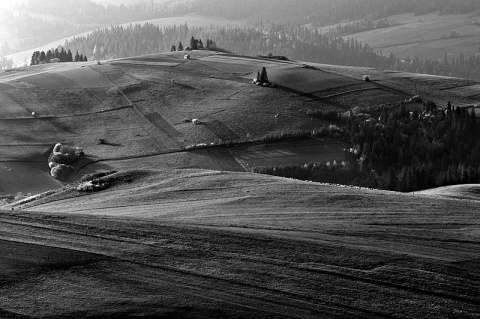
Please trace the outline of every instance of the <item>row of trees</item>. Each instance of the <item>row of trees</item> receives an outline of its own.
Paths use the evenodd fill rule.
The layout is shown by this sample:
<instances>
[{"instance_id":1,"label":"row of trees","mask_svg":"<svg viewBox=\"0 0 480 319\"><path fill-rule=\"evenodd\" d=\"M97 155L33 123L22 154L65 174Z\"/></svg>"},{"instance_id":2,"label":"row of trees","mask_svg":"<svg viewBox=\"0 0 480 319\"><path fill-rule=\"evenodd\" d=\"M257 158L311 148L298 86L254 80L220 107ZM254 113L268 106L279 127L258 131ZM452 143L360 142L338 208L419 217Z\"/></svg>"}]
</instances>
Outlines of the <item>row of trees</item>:
<instances>
[{"instance_id":1,"label":"row of trees","mask_svg":"<svg viewBox=\"0 0 480 319\"><path fill-rule=\"evenodd\" d=\"M302 165L294 165L257 168L256 172L306 180L353 185L406 192L441 186L463 183L480 183L480 124L473 111L470 112L463 108L454 109L450 106L445 109L436 109L431 101L426 107L430 110L422 112L410 112L403 107L395 110L384 108L379 112L372 114L372 118L366 121L364 115L356 116L352 112L341 120L343 124L342 137L350 146L345 151L345 162Z\"/></svg>"},{"instance_id":2,"label":"row of trees","mask_svg":"<svg viewBox=\"0 0 480 319\"><path fill-rule=\"evenodd\" d=\"M205 47L201 39L195 39L193 35L190 40L190 46L188 46L184 47L181 41L179 42L177 46L173 45L171 47L170 51L172 52L176 51L191 50L203 50L201 49L213 50L217 49L216 44L213 40L207 39L207 41Z\"/></svg>"},{"instance_id":3,"label":"row of trees","mask_svg":"<svg viewBox=\"0 0 480 319\"><path fill-rule=\"evenodd\" d=\"M88 60L86 55L84 56L83 54L79 55L78 50L74 57L70 49L66 50L61 46L59 51L59 48L48 50L46 54L44 51L35 51L32 55L31 61L31 65L36 65L45 63L60 62L80 62Z\"/></svg>"}]
</instances>

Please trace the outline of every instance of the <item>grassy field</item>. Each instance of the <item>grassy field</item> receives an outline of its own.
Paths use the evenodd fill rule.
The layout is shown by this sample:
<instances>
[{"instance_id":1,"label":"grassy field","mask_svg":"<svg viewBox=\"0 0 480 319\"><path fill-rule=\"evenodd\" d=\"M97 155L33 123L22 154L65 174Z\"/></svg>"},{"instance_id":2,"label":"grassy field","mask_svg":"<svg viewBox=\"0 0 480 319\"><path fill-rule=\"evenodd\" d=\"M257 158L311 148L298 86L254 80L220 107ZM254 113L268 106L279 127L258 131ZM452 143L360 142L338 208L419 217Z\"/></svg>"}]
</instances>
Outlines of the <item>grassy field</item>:
<instances>
[{"instance_id":1,"label":"grassy field","mask_svg":"<svg viewBox=\"0 0 480 319\"><path fill-rule=\"evenodd\" d=\"M478 189L473 186L414 194L403 194L311 183L248 173L251 166L343 160L343 145L332 138L295 141L240 143L294 130L309 131L330 123L308 115L311 110L331 109L344 110L358 105L365 106L400 101L417 94L444 107L449 100L455 105L474 103L477 83L453 78L426 76L370 69L313 64L309 69L296 62L280 62L195 51L196 58L185 61L179 53L125 59L106 63L63 63L0 73L0 197L11 197L20 192L36 196L4 205L0 217L0 265L5 271L0 277L0 318L386 318L472 318L479 315L479 254ZM70 180L59 182L49 176L46 158L56 142L83 147L86 156L75 166ZM114 170L120 172L102 177L106 189L96 192L78 190L89 185L79 181L84 175ZM251 74L264 65L275 88L261 87L251 84ZM186 146L228 142L227 145L190 149ZM370 84L361 80L366 73L372 78Z\"/></svg>"},{"instance_id":2,"label":"grassy field","mask_svg":"<svg viewBox=\"0 0 480 319\"><path fill-rule=\"evenodd\" d=\"M312 63L313 68L306 68L295 62L232 56L206 51L192 51L193 60L186 60L177 52L114 61L100 65L93 63L63 63L0 72L0 100L1 144L8 148L9 159L27 158L31 160L44 155L31 148L14 150L16 145L54 144L60 142L83 147L87 156L85 164L89 163L88 172L112 166L109 160L125 168L127 162L142 166L138 160L143 156L167 156L164 167L215 169L216 165L237 170L238 166L232 164L233 157L222 151L209 156L201 156L185 154L169 155L173 152L183 152L186 146L202 143L208 144L256 139L272 133L299 129L309 131L328 123L308 116L309 111L325 108L343 110L356 106L364 107L404 100L416 94L445 106L447 100L460 105L475 103L477 82L445 77L426 76L361 68L337 67ZM310 150L290 146L275 156L267 156L269 164L312 161ZM266 66L271 80L278 88L263 88L251 84L251 78L261 66ZM241 160L250 156L246 149L244 154L235 153L234 157ZM21 187L16 188L9 185L2 188L22 192ZM361 80L366 73L373 79L368 83ZM202 125L192 125L190 119L199 119ZM153 166L161 170L163 161ZM97 144L101 138L107 143ZM172 63L168 65L148 63ZM318 155L319 160L327 159ZM9 178L10 184L16 179Z\"/></svg>"},{"instance_id":3,"label":"grassy field","mask_svg":"<svg viewBox=\"0 0 480 319\"><path fill-rule=\"evenodd\" d=\"M108 190L82 197L25 205L29 212L3 212L0 218L1 236L1 263L8 266L10 282L1 284L0 306L5 313L33 318L47 316L70 318L82 316L86 318L112 317L169 318L217 317L302 318L335 317L378 318L390 317L423 318L475 317L479 312L478 267L479 249L477 202L451 200L428 196L365 190L308 183L260 175L198 170L173 170L139 176L127 185L118 185ZM20 252L14 255L7 253L14 249ZM34 211L59 212L55 213L34 213Z\"/></svg>"}]
</instances>

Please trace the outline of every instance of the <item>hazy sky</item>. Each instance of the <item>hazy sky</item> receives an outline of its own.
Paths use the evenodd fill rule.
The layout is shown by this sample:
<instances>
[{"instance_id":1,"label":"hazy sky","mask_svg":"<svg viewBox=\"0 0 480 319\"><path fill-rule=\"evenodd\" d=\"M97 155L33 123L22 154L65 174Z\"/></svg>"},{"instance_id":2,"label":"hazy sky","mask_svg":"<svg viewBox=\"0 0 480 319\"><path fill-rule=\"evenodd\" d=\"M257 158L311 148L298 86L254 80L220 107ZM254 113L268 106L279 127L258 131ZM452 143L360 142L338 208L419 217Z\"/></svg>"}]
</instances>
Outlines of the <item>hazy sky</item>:
<instances>
[{"instance_id":1,"label":"hazy sky","mask_svg":"<svg viewBox=\"0 0 480 319\"><path fill-rule=\"evenodd\" d=\"M92 0L90 1L106 5L107 4L112 4L116 5L132 3L139 1L137 0ZM16 2L21 2L21 0L20 1L10 0L0 0L0 10L6 8L12 7ZM64 1L69 1L73 3L74 3L74 0L66 0ZM160 0L155 0L155 2L161 2L165 0L158 1Z\"/></svg>"},{"instance_id":2,"label":"hazy sky","mask_svg":"<svg viewBox=\"0 0 480 319\"><path fill-rule=\"evenodd\" d=\"M15 1L9 0L0 0L0 9L7 8L13 6L15 3Z\"/></svg>"}]
</instances>

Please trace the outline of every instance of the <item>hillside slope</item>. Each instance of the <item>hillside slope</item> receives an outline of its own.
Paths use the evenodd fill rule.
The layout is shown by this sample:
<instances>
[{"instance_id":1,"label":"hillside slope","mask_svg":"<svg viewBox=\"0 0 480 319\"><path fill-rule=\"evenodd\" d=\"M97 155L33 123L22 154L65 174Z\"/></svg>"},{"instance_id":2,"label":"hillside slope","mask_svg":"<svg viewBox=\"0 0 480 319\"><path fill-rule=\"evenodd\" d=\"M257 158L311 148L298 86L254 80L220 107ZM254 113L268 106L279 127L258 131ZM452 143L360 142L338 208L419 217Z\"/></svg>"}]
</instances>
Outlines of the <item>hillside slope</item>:
<instances>
[{"instance_id":1,"label":"hillside slope","mask_svg":"<svg viewBox=\"0 0 480 319\"><path fill-rule=\"evenodd\" d=\"M110 61L43 65L0 73L0 188L2 196L50 191L3 207L0 216L0 311L1 318L383 318L387 317L426 318L476 317L480 313L479 268L480 228L477 202L420 194L403 194L305 182L249 173L251 166L263 162L332 160L343 155L343 145L333 139L239 144L235 142L296 129L309 130L330 123L308 115L309 110L328 108L339 110L403 100L416 93L445 107L447 100L457 104L474 102L477 83L454 78L425 76L377 70L244 57L194 50L187 61L180 52ZM86 156L74 166L70 180L58 182L48 175L47 157L57 141L83 147ZM255 86L251 81L263 66L275 87ZM104 189L96 192L88 191L89 182L79 182L87 174L100 174L96 176ZM195 143L233 142L218 147L186 148ZM371 77L370 83L361 80L366 73ZM185 120L200 119L199 126Z\"/></svg>"},{"instance_id":2,"label":"hillside slope","mask_svg":"<svg viewBox=\"0 0 480 319\"><path fill-rule=\"evenodd\" d=\"M307 115L311 111L330 109L345 111L355 106L369 106L404 100L417 93L444 108L449 100L455 105L473 103L478 97L477 82L454 78L419 75L370 69L313 64L309 66L297 62L252 58L221 54L210 51L193 51L190 60L184 60L182 52L108 61L97 64L92 62L51 64L0 72L0 113L2 153L0 159L4 164L1 173L4 180L16 181L18 185L2 182L0 195L12 195L18 192L37 193L54 188L46 166L38 172L38 166L45 162L52 147L58 142L83 147L86 156L76 167L77 177L103 169L128 168L134 166L156 168L191 168L243 170L249 162L245 156L227 148L217 148L210 150L185 151L185 147L197 144L223 143L254 139L293 130L312 130L329 123ZM252 85L251 81L262 67L266 67L270 78L277 88L266 88ZM45 182L32 185L20 175L21 167ZM342 146L338 143L328 150L333 156L322 160L342 160ZM296 151L282 149L274 153L258 152L259 156L296 155ZM303 154L298 154L298 160L314 162L316 157L306 158ZM361 80L365 73L373 79L368 83ZM199 119L202 125L192 125L190 119Z\"/></svg>"},{"instance_id":3,"label":"hillside slope","mask_svg":"<svg viewBox=\"0 0 480 319\"><path fill-rule=\"evenodd\" d=\"M2 212L0 222L3 231L0 242L2 261L7 267L7 276L2 281L0 307L6 315L30 318L54 317L177 318L220 317L301 318L336 317L377 318L391 317L420 318L473 317L479 313L479 263L480 230L476 203L324 185L246 173L225 173L201 170L177 170L162 172L145 172L129 182L101 192L44 203L32 202L23 206L28 212ZM55 213L36 213L40 210Z\"/></svg>"}]
</instances>

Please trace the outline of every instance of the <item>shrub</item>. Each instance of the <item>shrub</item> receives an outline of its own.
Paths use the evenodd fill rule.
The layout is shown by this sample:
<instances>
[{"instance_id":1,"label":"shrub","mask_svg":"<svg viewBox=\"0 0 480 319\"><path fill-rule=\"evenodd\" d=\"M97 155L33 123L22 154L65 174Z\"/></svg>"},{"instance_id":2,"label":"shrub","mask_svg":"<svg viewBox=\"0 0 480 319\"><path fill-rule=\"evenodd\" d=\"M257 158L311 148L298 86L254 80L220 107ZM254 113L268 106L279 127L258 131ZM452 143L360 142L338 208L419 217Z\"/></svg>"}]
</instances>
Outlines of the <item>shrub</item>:
<instances>
[{"instance_id":1,"label":"shrub","mask_svg":"<svg viewBox=\"0 0 480 319\"><path fill-rule=\"evenodd\" d=\"M59 180L63 180L67 178L71 170L71 166L63 164L60 164L56 166L51 168L50 173L52 177Z\"/></svg>"},{"instance_id":2,"label":"shrub","mask_svg":"<svg viewBox=\"0 0 480 319\"><path fill-rule=\"evenodd\" d=\"M108 170L110 171L105 171L89 174L83 176L80 180L82 182L92 181L92 180L100 178L106 176L111 175L118 172L115 170Z\"/></svg>"},{"instance_id":3,"label":"shrub","mask_svg":"<svg viewBox=\"0 0 480 319\"><path fill-rule=\"evenodd\" d=\"M85 192L98 191L108 188L111 185L107 182L101 182L97 180L92 180L94 181L84 181L77 185L76 190Z\"/></svg>"}]
</instances>

